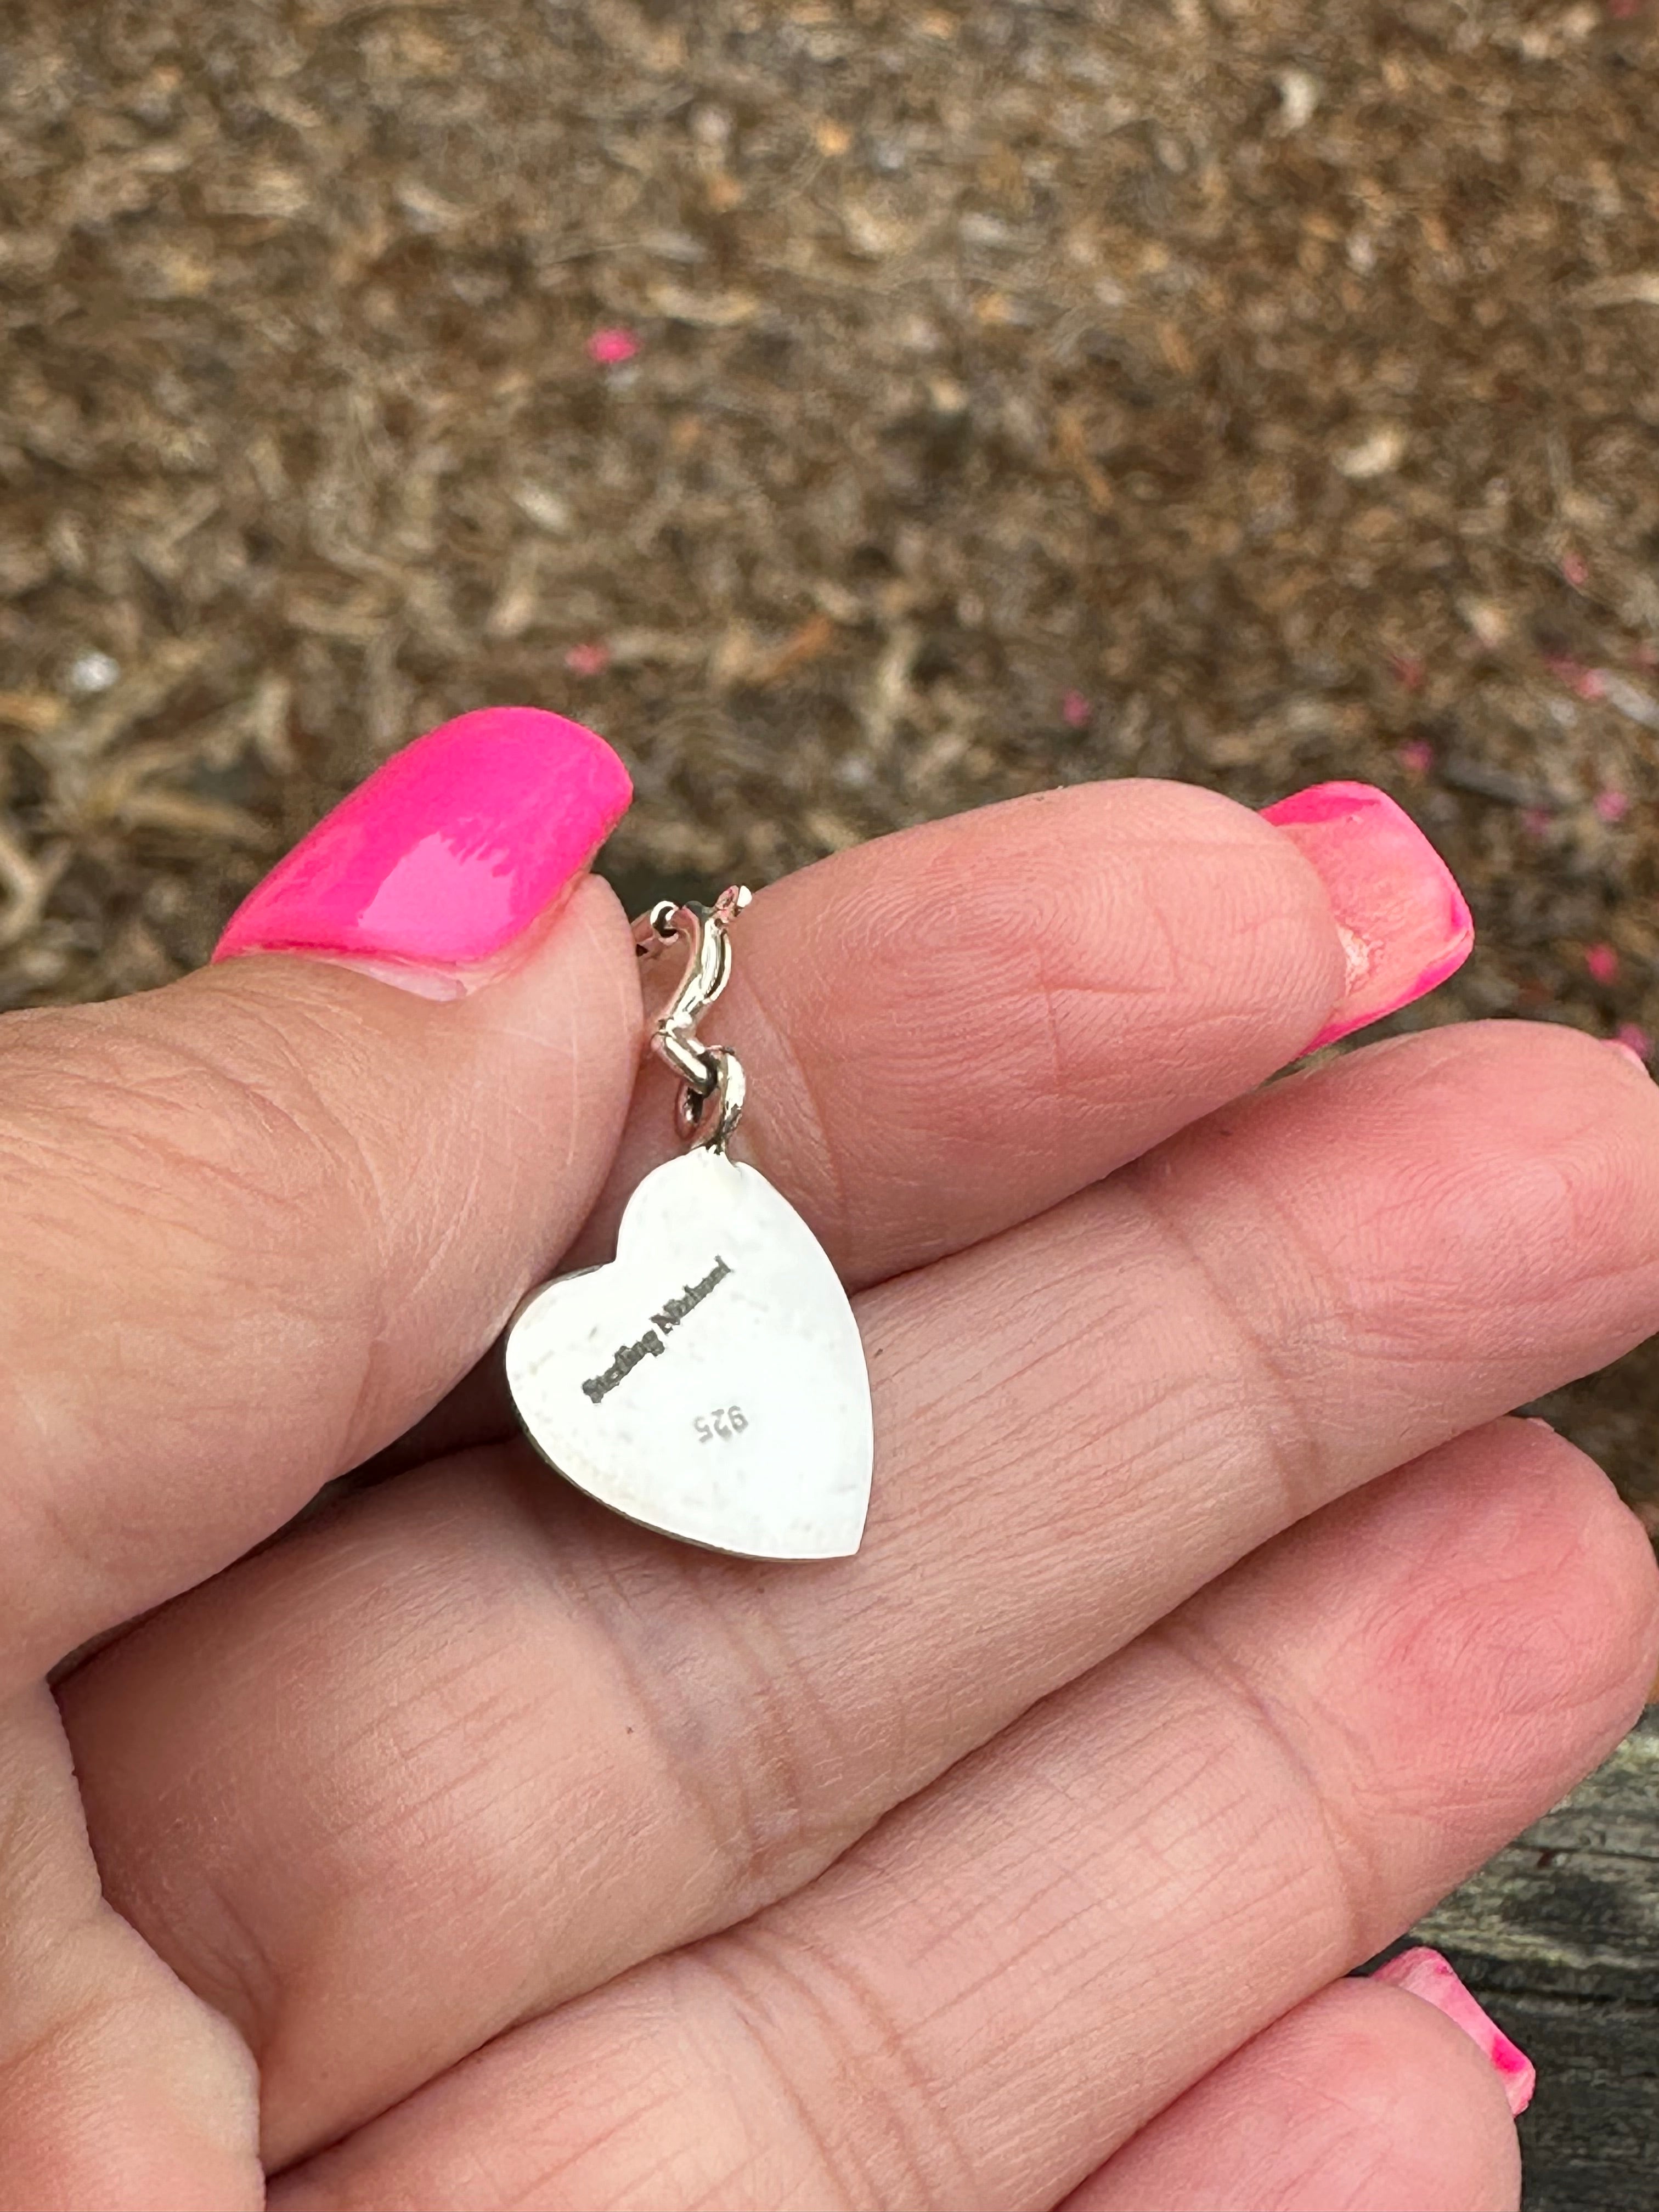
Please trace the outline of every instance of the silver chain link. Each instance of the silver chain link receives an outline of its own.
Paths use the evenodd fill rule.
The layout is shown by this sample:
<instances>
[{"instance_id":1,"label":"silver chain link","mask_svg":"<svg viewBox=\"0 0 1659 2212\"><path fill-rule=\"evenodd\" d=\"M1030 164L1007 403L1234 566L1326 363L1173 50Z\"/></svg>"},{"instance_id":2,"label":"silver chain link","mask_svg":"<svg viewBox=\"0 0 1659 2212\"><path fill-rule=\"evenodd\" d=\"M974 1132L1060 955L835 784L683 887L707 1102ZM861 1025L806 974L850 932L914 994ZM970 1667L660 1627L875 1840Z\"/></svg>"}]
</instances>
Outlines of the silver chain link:
<instances>
[{"instance_id":1,"label":"silver chain link","mask_svg":"<svg viewBox=\"0 0 1659 2212\"><path fill-rule=\"evenodd\" d=\"M676 1126L683 1138L695 1139L715 1152L724 1152L743 1110L746 1084L741 1063L728 1048L706 1045L696 1036L696 1023L725 988L732 969L731 925L751 898L748 888L736 884L724 890L714 903L659 902L635 927L635 948L641 957L654 957L677 940L684 940L690 951L686 973L666 1010L652 1026L648 1043L682 1080L676 1104Z\"/></svg>"}]
</instances>

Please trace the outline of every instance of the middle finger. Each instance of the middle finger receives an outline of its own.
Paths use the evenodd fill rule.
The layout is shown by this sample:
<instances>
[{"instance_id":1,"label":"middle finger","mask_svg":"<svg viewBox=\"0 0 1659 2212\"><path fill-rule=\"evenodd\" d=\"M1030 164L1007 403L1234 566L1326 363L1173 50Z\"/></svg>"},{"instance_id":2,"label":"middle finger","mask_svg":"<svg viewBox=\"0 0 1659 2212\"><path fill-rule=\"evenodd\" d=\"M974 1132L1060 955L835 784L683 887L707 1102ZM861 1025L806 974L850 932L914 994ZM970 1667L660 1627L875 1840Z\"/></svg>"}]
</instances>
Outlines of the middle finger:
<instances>
[{"instance_id":1,"label":"middle finger","mask_svg":"<svg viewBox=\"0 0 1659 2212\"><path fill-rule=\"evenodd\" d=\"M671 1547L595 1510L507 1450L387 1484L147 1623L64 1686L100 1865L112 1899L191 1984L231 2014L263 2060L270 2154L286 2159L367 2115L507 2025L799 1886L902 1798L1291 1520L1465 1428L1617 1354L1659 1317L1659 1094L1621 1060L1569 1031L1510 1025L1401 1040L1244 1103L1038 1222L862 1297L884 1472L865 1551L854 1561L784 1571Z\"/></svg>"}]
</instances>

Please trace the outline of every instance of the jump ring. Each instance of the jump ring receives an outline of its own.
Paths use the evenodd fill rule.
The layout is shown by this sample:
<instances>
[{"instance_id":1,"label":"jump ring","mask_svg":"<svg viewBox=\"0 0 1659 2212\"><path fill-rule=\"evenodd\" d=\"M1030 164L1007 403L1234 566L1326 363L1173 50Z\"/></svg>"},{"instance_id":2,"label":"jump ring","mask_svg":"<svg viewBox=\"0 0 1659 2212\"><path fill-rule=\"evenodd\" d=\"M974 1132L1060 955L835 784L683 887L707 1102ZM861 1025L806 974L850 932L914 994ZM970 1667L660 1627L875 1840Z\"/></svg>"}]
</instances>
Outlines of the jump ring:
<instances>
[{"instance_id":1,"label":"jump ring","mask_svg":"<svg viewBox=\"0 0 1659 2212\"><path fill-rule=\"evenodd\" d=\"M744 1109L746 1085L743 1066L734 1053L724 1047L704 1048L704 1056L714 1066L713 1080L708 1093L700 1094L689 1079L678 1094L676 1105L676 1124L682 1139L695 1139L715 1152L723 1152Z\"/></svg>"}]
</instances>

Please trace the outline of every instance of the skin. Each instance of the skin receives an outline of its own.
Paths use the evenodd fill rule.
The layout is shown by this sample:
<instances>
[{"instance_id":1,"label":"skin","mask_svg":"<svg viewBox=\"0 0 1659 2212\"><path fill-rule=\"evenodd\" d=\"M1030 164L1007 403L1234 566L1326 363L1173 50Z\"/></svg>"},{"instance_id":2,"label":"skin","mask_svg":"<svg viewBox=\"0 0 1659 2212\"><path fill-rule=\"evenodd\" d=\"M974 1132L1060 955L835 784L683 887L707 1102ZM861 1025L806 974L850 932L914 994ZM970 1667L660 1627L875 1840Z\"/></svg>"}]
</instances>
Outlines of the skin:
<instances>
[{"instance_id":1,"label":"skin","mask_svg":"<svg viewBox=\"0 0 1659 2212\"><path fill-rule=\"evenodd\" d=\"M1517 1024L1434 1030L1261 1088L1332 1018L1346 960L1318 877L1273 828L1204 793L1125 785L1018 802L842 855L760 895L717 1026L750 1073L742 1149L805 1211L852 1285L872 1369L879 1470L869 1534L855 1561L782 1569L675 1548L588 1505L507 1437L485 1375L451 1392L557 1255L597 1259L638 1173L672 1148L666 1083L633 1078L641 1012L626 924L600 884L565 896L485 988L441 1004L317 958L246 957L147 999L0 1026L0 1177L14 1260L0 1288L4 1825L0 1843L0 2206L216 2207L327 2208L1006 2207L1350 2207L1482 2212L1517 2202L1516 2143L1500 2079L1468 2037L1410 1992L1340 1978L1589 1769L1633 1718L1659 1653L1659 1589L1642 1532L1580 1453L1506 1410L1615 1356L1659 1325L1659 1093L1623 1058L1565 1030ZM270 1540L327 1479L376 1455L373 1482ZM56 1713L40 1678L65 1651L144 1614L58 1680Z\"/></svg>"}]
</instances>

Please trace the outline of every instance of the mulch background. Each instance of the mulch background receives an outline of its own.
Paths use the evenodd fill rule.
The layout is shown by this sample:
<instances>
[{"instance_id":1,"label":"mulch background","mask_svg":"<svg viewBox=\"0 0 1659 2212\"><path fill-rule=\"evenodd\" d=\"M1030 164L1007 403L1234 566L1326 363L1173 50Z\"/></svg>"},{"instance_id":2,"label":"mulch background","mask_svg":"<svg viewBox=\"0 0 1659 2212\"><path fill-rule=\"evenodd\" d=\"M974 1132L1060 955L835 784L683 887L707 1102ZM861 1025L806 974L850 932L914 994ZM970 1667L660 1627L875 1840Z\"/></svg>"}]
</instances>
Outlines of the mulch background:
<instances>
[{"instance_id":1,"label":"mulch background","mask_svg":"<svg viewBox=\"0 0 1659 2212\"><path fill-rule=\"evenodd\" d=\"M884 829L1048 784L1132 773L1192 777L1253 803L1328 775L1381 782L1425 824L1468 889L1482 934L1470 967L1408 1023L1508 1014L1659 1036L1659 35L1653 0L584 0L389 5L373 0L9 0L0 30L0 1006L146 988L205 957L225 912L280 849L391 748L446 714L500 698L545 703L596 723L630 758L641 796L607 862L630 895L766 878ZM1659 1531L1659 1358L1644 1350L1548 1408L1606 1462Z\"/></svg>"}]
</instances>

